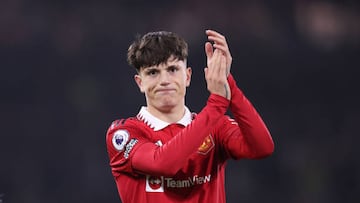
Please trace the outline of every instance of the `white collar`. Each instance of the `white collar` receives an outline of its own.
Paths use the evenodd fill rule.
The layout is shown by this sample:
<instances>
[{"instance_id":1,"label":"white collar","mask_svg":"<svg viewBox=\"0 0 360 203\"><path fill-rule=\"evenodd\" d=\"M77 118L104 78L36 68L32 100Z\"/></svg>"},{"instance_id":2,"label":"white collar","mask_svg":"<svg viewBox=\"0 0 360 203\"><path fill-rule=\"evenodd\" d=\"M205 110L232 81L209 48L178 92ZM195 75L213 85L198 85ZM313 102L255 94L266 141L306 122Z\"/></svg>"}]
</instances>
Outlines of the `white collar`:
<instances>
[{"instance_id":1,"label":"white collar","mask_svg":"<svg viewBox=\"0 0 360 203\"><path fill-rule=\"evenodd\" d=\"M169 125L172 124L159 119L151 114L147 111L147 107L143 106L142 106L137 116L137 117L145 123L150 127L154 129L154 131L158 131L163 129ZM185 108L185 113L183 117L178 121L175 123L180 124L186 126L191 123L192 119L192 115L188 108L186 106Z\"/></svg>"}]
</instances>

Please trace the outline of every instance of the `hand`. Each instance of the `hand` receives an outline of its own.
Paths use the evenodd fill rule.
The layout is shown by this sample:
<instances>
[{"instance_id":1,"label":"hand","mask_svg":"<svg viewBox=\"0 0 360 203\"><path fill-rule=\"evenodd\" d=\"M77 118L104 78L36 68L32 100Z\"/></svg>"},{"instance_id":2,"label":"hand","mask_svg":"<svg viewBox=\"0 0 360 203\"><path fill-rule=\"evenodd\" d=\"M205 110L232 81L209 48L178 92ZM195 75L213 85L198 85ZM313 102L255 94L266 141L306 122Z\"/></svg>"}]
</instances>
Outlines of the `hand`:
<instances>
[{"instance_id":1,"label":"hand","mask_svg":"<svg viewBox=\"0 0 360 203\"><path fill-rule=\"evenodd\" d=\"M214 53L214 49L221 50L226 59L227 75L227 77L230 73L230 71L232 63L232 58L226 39L223 35L213 30L206 30L206 35L208 36L208 40L214 42L213 44L209 43L210 42L206 43L209 45L205 45L205 51L208 58L210 58L212 57Z\"/></svg>"},{"instance_id":2,"label":"hand","mask_svg":"<svg viewBox=\"0 0 360 203\"><path fill-rule=\"evenodd\" d=\"M227 78L227 72L226 59L222 52L219 50L215 50L215 51L211 53L211 57L210 58L208 54L207 61L207 66L205 69L205 78L207 82L207 89L208 89L210 93L219 95L231 100L231 94ZM205 49L209 49L207 47L212 45L208 41L205 45Z\"/></svg>"}]
</instances>

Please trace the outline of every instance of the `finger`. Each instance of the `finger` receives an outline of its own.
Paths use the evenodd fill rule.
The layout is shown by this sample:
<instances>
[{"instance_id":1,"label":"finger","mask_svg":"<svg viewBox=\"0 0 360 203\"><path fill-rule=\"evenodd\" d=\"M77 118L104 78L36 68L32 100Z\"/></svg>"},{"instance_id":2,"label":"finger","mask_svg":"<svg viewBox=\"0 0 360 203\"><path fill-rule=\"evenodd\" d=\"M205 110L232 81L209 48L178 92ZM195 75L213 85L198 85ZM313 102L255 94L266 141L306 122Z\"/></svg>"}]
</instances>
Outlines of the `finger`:
<instances>
[{"instance_id":1,"label":"finger","mask_svg":"<svg viewBox=\"0 0 360 203\"><path fill-rule=\"evenodd\" d=\"M218 72L218 76L221 77L225 77L226 75L226 59L224 55L222 54L220 54L218 58L218 64L217 62Z\"/></svg>"},{"instance_id":2,"label":"finger","mask_svg":"<svg viewBox=\"0 0 360 203\"><path fill-rule=\"evenodd\" d=\"M224 36L208 36L208 40L211 41L212 41L217 44L221 44L225 45L227 44L226 39Z\"/></svg>"},{"instance_id":3,"label":"finger","mask_svg":"<svg viewBox=\"0 0 360 203\"><path fill-rule=\"evenodd\" d=\"M229 49L228 46L223 46L219 44L214 44L213 47L217 50L221 50L225 57L226 57L227 69L228 75L230 72L230 70L232 61L232 57Z\"/></svg>"},{"instance_id":4,"label":"finger","mask_svg":"<svg viewBox=\"0 0 360 203\"><path fill-rule=\"evenodd\" d=\"M223 55L221 55L221 63L220 61L221 65L221 69L223 76L225 76L226 79L228 74L226 60L226 57Z\"/></svg>"},{"instance_id":5,"label":"finger","mask_svg":"<svg viewBox=\"0 0 360 203\"><path fill-rule=\"evenodd\" d=\"M212 57L209 62L208 67L208 76L211 77L216 77L216 76L218 73L218 65L219 51L217 50L215 50Z\"/></svg>"},{"instance_id":6,"label":"finger","mask_svg":"<svg viewBox=\"0 0 360 203\"><path fill-rule=\"evenodd\" d=\"M215 44L212 46L216 49L218 49L222 51L224 53L222 54L228 55L229 54L229 50L227 46L222 45L218 44Z\"/></svg>"},{"instance_id":7,"label":"finger","mask_svg":"<svg viewBox=\"0 0 360 203\"><path fill-rule=\"evenodd\" d=\"M205 78L207 78L208 74L208 68L206 66L204 69Z\"/></svg>"},{"instance_id":8,"label":"finger","mask_svg":"<svg viewBox=\"0 0 360 203\"><path fill-rule=\"evenodd\" d=\"M222 68L221 66L222 58L223 55L220 50L215 50L214 59L214 75L215 73L217 78L218 77L220 76L221 78Z\"/></svg>"},{"instance_id":9,"label":"finger","mask_svg":"<svg viewBox=\"0 0 360 203\"><path fill-rule=\"evenodd\" d=\"M208 39L209 41L213 41L216 44L221 44L225 46L227 46L227 42L225 36L224 36L220 34L216 33L217 34L210 34L208 35Z\"/></svg>"},{"instance_id":10,"label":"finger","mask_svg":"<svg viewBox=\"0 0 360 203\"><path fill-rule=\"evenodd\" d=\"M213 54L213 47L211 43L210 42L206 42L205 45L205 52L208 59L212 58Z\"/></svg>"},{"instance_id":11,"label":"finger","mask_svg":"<svg viewBox=\"0 0 360 203\"><path fill-rule=\"evenodd\" d=\"M217 50L221 50L223 54L224 54L227 59L227 61L229 64L230 66L232 58L229 48L227 47L229 46L223 46L218 44L214 44L213 47Z\"/></svg>"},{"instance_id":12,"label":"finger","mask_svg":"<svg viewBox=\"0 0 360 203\"><path fill-rule=\"evenodd\" d=\"M206 30L206 34L209 36L213 36L220 37L220 38L224 36L223 35L216 31L212 30L208 29L210 30Z\"/></svg>"},{"instance_id":13,"label":"finger","mask_svg":"<svg viewBox=\"0 0 360 203\"><path fill-rule=\"evenodd\" d=\"M220 49L224 52L226 53L224 54L230 54L230 51L227 43L225 39L226 38L220 38L222 39L215 37L217 38L213 37L209 37L209 38L210 41L214 41L213 47L219 49Z\"/></svg>"}]
</instances>

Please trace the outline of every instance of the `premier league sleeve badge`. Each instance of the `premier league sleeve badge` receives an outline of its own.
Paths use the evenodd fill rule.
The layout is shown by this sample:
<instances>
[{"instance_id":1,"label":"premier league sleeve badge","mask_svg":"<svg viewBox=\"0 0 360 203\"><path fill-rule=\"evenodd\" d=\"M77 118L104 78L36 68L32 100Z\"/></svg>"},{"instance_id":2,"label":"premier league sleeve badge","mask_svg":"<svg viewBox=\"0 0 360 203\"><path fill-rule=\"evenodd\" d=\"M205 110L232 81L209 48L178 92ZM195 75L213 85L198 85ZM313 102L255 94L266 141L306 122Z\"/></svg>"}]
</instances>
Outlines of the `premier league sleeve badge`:
<instances>
[{"instance_id":1,"label":"premier league sleeve badge","mask_svg":"<svg viewBox=\"0 0 360 203\"><path fill-rule=\"evenodd\" d=\"M119 151L123 151L127 142L128 142L129 138L129 134L127 130L119 130L115 132L112 139L112 143L115 149Z\"/></svg>"}]
</instances>

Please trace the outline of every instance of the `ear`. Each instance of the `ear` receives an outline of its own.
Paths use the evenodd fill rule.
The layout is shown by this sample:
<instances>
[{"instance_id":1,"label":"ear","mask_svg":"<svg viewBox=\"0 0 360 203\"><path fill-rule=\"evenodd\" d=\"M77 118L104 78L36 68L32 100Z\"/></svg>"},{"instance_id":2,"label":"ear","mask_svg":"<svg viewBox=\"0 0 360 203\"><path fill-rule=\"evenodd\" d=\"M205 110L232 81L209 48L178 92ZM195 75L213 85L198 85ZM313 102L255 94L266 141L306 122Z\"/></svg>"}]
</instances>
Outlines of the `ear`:
<instances>
[{"instance_id":1,"label":"ear","mask_svg":"<svg viewBox=\"0 0 360 203\"><path fill-rule=\"evenodd\" d=\"M135 76L134 74L134 79L139 88L142 93L144 93L145 92L143 87L142 86L142 79L140 75L136 74Z\"/></svg>"},{"instance_id":2,"label":"ear","mask_svg":"<svg viewBox=\"0 0 360 203\"><path fill-rule=\"evenodd\" d=\"M189 87L190 85L191 79L192 71L191 67L188 67L186 70L186 87Z\"/></svg>"}]
</instances>

